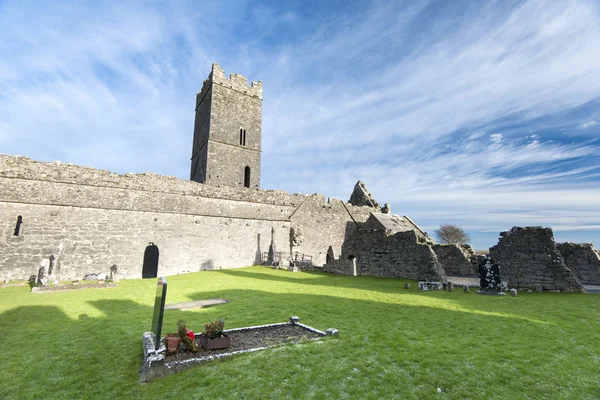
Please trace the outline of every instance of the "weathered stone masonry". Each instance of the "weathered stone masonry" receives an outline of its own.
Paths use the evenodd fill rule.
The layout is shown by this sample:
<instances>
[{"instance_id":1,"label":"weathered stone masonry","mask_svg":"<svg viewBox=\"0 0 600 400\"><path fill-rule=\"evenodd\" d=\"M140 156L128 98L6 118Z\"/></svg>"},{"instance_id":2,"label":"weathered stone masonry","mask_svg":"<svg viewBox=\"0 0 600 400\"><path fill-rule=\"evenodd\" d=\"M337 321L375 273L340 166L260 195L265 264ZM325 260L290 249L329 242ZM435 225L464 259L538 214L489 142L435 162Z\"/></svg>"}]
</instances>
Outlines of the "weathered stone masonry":
<instances>
[{"instance_id":1,"label":"weathered stone masonry","mask_svg":"<svg viewBox=\"0 0 600 400\"><path fill-rule=\"evenodd\" d=\"M233 73L227 79L224 72L217 64L213 64L211 72L197 96L190 179L202 183L235 187L248 187L256 189L260 187L260 167L262 124L262 82L252 82L249 87L246 77Z\"/></svg>"},{"instance_id":2,"label":"weathered stone masonry","mask_svg":"<svg viewBox=\"0 0 600 400\"><path fill-rule=\"evenodd\" d=\"M600 285L600 256L591 243L578 244L572 243L558 243L557 247L563 258L567 267L576 274L576 275L583 284L589 284Z\"/></svg>"},{"instance_id":3,"label":"weathered stone masonry","mask_svg":"<svg viewBox=\"0 0 600 400\"><path fill-rule=\"evenodd\" d=\"M509 231L500 233L500 239L498 244L490 248L490 256L499 264L502 280L508 281L509 287L519 288L537 289L540 285L542 290L581 291L582 285L572 270L567 267L554 241L553 233L550 228L534 227L514 227Z\"/></svg>"},{"instance_id":4,"label":"weathered stone masonry","mask_svg":"<svg viewBox=\"0 0 600 400\"><path fill-rule=\"evenodd\" d=\"M323 264L328 247L332 246L336 254L340 253L347 224L366 219L371 209L367 207L354 207L332 198L328 202L320 195L289 194L284 192L211 186L153 174L135 174L119 175L105 171L65 164L36 162L24 157L0 155L0 276L5 277L10 271L12 279L25 278L36 272L43 261L54 255L62 278L79 278L89 272L108 272L111 265L118 264L120 277L140 277L144 250L149 241L156 243L160 250L159 273L166 275L206 269L239 267L251 265L258 261L261 252L266 252L271 241L271 228L275 231L275 243L278 249L289 249L289 229L295 225L309 237L318 229L319 240L307 239L294 250L313 255L317 264ZM18 216L22 217L19 236L14 235ZM63 249L58 257L61 243Z\"/></svg>"},{"instance_id":5,"label":"weathered stone masonry","mask_svg":"<svg viewBox=\"0 0 600 400\"><path fill-rule=\"evenodd\" d=\"M353 274L353 263L356 263L356 275L366 275L384 277L399 277L418 280L430 280L443 281L447 279L446 274L430 245L418 242L418 237L415 231L398 232L391 235L384 231L358 230L349 233L342 247L342 252L339 259L334 259L324 266L325 271L343 274Z\"/></svg>"}]
</instances>

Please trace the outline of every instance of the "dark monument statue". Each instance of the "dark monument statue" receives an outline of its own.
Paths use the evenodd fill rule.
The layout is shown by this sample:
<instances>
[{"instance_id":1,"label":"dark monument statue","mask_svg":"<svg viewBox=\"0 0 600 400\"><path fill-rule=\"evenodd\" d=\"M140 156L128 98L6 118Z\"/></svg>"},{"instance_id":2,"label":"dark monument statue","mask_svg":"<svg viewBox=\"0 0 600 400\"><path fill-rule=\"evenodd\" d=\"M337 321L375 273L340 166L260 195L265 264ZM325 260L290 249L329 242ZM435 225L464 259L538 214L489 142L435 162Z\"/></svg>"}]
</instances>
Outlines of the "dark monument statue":
<instances>
[{"instance_id":1,"label":"dark monument statue","mask_svg":"<svg viewBox=\"0 0 600 400\"><path fill-rule=\"evenodd\" d=\"M155 345L155 349L158 350L160 346L160 342L161 334L165 303L167 288L167 281L165 277L160 277L157 282L157 288L156 292L154 308L152 324L152 328L151 330L154 335Z\"/></svg>"},{"instance_id":2,"label":"dark monument statue","mask_svg":"<svg viewBox=\"0 0 600 400\"><path fill-rule=\"evenodd\" d=\"M502 288L502 284L500 274L500 268L498 264L493 261L492 257L486 255L482 259L479 265L478 271L480 278L480 286L481 290L477 293L488 294L501 294Z\"/></svg>"}]
</instances>

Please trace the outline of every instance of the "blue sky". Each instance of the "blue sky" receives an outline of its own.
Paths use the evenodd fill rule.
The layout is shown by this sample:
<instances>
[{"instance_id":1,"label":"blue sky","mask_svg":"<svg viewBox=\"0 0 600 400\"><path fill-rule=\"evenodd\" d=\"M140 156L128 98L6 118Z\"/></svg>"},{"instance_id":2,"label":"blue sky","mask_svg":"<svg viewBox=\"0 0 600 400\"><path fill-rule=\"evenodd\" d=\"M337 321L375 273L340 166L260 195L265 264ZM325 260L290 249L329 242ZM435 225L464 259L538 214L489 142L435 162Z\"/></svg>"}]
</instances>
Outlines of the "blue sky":
<instances>
[{"instance_id":1,"label":"blue sky","mask_svg":"<svg viewBox=\"0 0 600 400\"><path fill-rule=\"evenodd\" d=\"M67 162L119 172L152 172L187 179L189 175L195 96L215 61L228 73L237 73L264 83L263 122L262 187L348 199L356 180L362 180L378 201L390 203L395 214L408 215L430 233L442 223L458 223L469 232L477 249L497 244L498 233L514 226L553 226L557 241L593 242L600 248L600 2L587 0L535 1L367 1L261 2L253 1L191 2L37 2L0 0L0 153L24 155L37 160Z\"/></svg>"}]
</instances>

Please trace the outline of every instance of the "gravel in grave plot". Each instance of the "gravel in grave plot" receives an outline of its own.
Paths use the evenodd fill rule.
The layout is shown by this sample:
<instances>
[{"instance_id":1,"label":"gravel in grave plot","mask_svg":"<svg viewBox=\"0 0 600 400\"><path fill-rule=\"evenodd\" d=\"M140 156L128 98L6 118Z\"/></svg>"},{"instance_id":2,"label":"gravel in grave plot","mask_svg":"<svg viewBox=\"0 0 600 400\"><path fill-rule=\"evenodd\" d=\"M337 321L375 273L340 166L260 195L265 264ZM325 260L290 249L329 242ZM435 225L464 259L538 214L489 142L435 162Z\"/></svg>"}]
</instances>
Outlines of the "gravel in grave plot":
<instances>
[{"instance_id":1,"label":"gravel in grave plot","mask_svg":"<svg viewBox=\"0 0 600 400\"><path fill-rule=\"evenodd\" d=\"M230 347L226 349L214 350L205 350L201 347L198 338L196 341L200 349L197 353L187 352L183 350L184 346L180 345L180 352L172 355L167 355L165 359L166 363L183 360L227 353L261 347L271 347L288 343L297 343L323 337L318 334L294 325L288 324L289 325L273 326L260 328L244 331L240 331L228 333L231 339Z\"/></svg>"}]
</instances>

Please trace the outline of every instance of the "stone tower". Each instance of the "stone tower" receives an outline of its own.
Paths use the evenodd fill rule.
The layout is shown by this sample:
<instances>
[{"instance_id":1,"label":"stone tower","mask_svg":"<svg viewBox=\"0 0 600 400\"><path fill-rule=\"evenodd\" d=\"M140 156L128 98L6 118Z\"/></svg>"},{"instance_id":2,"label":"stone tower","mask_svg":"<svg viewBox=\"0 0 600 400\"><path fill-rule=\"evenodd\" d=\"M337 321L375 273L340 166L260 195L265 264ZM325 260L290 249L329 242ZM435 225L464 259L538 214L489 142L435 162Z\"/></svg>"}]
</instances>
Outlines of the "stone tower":
<instances>
[{"instance_id":1,"label":"stone tower","mask_svg":"<svg viewBox=\"0 0 600 400\"><path fill-rule=\"evenodd\" d=\"M227 79L223 70L215 63L209 76L196 98L195 119L190 179L205 184L237 187L260 188L261 133L262 119L262 82L251 82L250 87L245 77L233 73Z\"/></svg>"}]
</instances>

